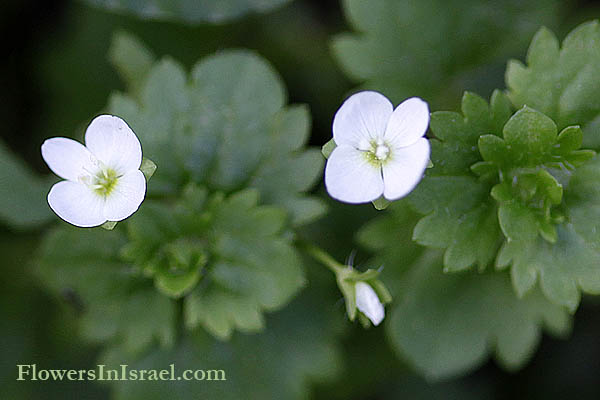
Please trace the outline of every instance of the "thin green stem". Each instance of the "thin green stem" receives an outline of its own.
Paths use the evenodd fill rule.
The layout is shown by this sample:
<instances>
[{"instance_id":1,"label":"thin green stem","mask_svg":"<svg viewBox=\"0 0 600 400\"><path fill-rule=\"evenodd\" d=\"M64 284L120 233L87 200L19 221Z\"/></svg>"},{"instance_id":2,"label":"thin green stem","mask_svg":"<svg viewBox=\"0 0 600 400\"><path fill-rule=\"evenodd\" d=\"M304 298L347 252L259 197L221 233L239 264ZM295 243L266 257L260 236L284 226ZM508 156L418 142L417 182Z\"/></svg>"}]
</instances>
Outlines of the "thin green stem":
<instances>
[{"instance_id":1,"label":"thin green stem","mask_svg":"<svg viewBox=\"0 0 600 400\"><path fill-rule=\"evenodd\" d=\"M298 241L297 244L316 260L328 268L333 272L337 274L341 269L345 268L345 266L337 261L331 256L326 252L320 248L312 244L308 243L304 241Z\"/></svg>"}]
</instances>

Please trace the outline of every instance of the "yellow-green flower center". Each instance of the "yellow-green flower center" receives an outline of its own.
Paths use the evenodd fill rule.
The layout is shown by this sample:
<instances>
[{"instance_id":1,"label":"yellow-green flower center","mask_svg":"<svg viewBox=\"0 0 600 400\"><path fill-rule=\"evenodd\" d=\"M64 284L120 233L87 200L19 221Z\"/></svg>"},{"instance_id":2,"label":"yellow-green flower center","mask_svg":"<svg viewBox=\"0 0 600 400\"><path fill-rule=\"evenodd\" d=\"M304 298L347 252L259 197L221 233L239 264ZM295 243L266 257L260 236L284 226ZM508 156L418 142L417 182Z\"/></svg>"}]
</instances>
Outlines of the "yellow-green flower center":
<instances>
[{"instance_id":1,"label":"yellow-green flower center","mask_svg":"<svg viewBox=\"0 0 600 400\"><path fill-rule=\"evenodd\" d=\"M96 193L100 195L105 196L109 195L115 187L117 183L119 177L116 172L112 169L108 168L102 168L92 179L91 187Z\"/></svg>"},{"instance_id":2,"label":"yellow-green flower center","mask_svg":"<svg viewBox=\"0 0 600 400\"><path fill-rule=\"evenodd\" d=\"M380 166L384 164L389 158L391 153L390 148L382 139L378 139L370 141L371 142L366 141L362 143L358 149L362 151L368 162L376 166Z\"/></svg>"}]
</instances>

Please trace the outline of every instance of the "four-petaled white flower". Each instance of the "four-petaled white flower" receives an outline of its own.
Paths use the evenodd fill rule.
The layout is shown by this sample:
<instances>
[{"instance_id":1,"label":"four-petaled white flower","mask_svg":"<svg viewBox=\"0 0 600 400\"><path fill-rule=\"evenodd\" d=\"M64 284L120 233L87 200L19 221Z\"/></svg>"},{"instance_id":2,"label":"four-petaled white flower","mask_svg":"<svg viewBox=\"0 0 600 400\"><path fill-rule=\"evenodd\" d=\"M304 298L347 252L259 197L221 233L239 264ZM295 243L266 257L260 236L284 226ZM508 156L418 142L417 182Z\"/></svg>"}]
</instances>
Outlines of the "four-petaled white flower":
<instances>
[{"instance_id":1,"label":"four-petaled white flower","mask_svg":"<svg viewBox=\"0 0 600 400\"><path fill-rule=\"evenodd\" d=\"M347 203L363 203L373 201L383 196L388 200L396 200L410 193L421 179L429 162L430 148L428 140L424 138L429 122L429 111L427 103L418 98L410 98L404 101L394 110L391 102L379 92L365 91L356 94L347 99L335 115L333 125L333 137L337 146L328 159L325 171L325 182L328 193L334 198Z\"/></svg>"},{"instance_id":2,"label":"four-petaled white flower","mask_svg":"<svg viewBox=\"0 0 600 400\"><path fill-rule=\"evenodd\" d=\"M359 311L363 313L375 326L379 325L384 318L385 314L384 307L374 290L370 285L364 282L357 282L355 285L355 289L356 305Z\"/></svg>"},{"instance_id":3,"label":"four-petaled white flower","mask_svg":"<svg viewBox=\"0 0 600 400\"><path fill-rule=\"evenodd\" d=\"M41 147L42 156L49 167L54 173L65 180L57 183L52 187L48 195L48 202L53 211L62 219L76 226L83 227L99 226L108 221L119 221L128 217L136 211L144 199L146 191L146 181L144 175L140 170L142 159L142 152L139 140L127 124L117 116L102 115L95 118L88 127L85 134L85 146L75 140L59 137L46 140Z\"/></svg>"}]
</instances>

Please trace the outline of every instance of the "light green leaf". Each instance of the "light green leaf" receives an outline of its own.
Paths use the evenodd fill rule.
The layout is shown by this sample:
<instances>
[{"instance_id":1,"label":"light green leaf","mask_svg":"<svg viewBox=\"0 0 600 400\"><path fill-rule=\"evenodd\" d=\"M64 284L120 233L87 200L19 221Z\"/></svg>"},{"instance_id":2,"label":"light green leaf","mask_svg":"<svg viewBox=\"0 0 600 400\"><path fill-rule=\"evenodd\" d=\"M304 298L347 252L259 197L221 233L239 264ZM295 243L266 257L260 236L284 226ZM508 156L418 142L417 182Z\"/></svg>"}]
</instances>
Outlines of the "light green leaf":
<instances>
[{"instance_id":1,"label":"light green leaf","mask_svg":"<svg viewBox=\"0 0 600 400\"><path fill-rule=\"evenodd\" d=\"M503 93L495 90L491 99L491 107L489 107L482 98L472 93L467 92L463 95L461 108L463 115L453 112L440 111L432 113L430 127L437 140L431 140L432 152L431 156L434 166L427 171L428 175L471 175L470 167L476 162L481 160L481 156L476 146L482 135L490 134L500 136L505 122L509 119L510 115L505 108L508 101Z\"/></svg>"},{"instance_id":2,"label":"light green leaf","mask_svg":"<svg viewBox=\"0 0 600 400\"><path fill-rule=\"evenodd\" d=\"M536 218L532 211L527 207L515 202L501 204L498 211L498 219L502 230L505 236L508 240L523 241L535 239L538 231Z\"/></svg>"},{"instance_id":3,"label":"light green leaf","mask_svg":"<svg viewBox=\"0 0 600 400\"><path fill-rule=\"evenodd\" d=\"M473 163L481 159L476 144L481 134L493 132L494 118L484 100L473 94L467 93L463 97L463 109L464 117L457 113L437 112L432 114L431 128L440 141L432 140L432 157L434 161L434 167L428 171L428 175L409 197L410 204L419 212L426 215L414 228L413 239L422 245L447 249L444 261L446 271L456 271L468 268L475 264L483 268L492 261L498 247L500 236L495 205L487 200L491 187L488 183L476 179L469 168ZM494 98L497 103L503 95L496 94Z\"/></svg>"},{"instance_id":4,"label":"light green leaf","mask_svg":"<svg viewBox=\"0 0 600 400\"><path fill-rule=\"evenodd\" d=\"M222 189L231 189L241 184L249 178L249 173L256 169L263 154L267 153L270 142L270 124L276 113L285 105L285 91L280 79L270 65L252 52L239 50L224 52L205 58L193 68L191 97L194 111L191 121L195 142L193 147L216 140L212 147L216 146L212 156L213 167L208 178L211 184ZM187 156L194 159L203 155L193 152ZM196 174L200 175L202 171L195 170Z\"/></svg>"},{"instance_id":5,"label":"light green leaf","mask_svg":"<svg viewBox=\"0 0 600 400\"><path fill-rule=\"evenodd\" d=\"M495 135L483 135L479 138L478 145L481 156L486 161L497 165L498 166L504 166L505 163L509 161L509 152L505 141L501 138Z\"/></svg>"},{"instance_id":6,"label":"light green leaf","mask_svg":"<svg viewBox=\"0 0 600 400\"><path fill-rule=\"evenodd\" d=\"M597 20L580 25L565 38L559 50L558 40L549 30L542 28L535 36L529 49L526 66L517 61L509 62L506 75L509 96L516 107L526 105L544 113L554 120L560 129L577 124L583 127L584 135L583 142L585 147L596 149L600 148L600 136L593 127L600 116L600 98L597 94L600 90L600 82L597 78L597 72L600 67L600 26Z\"/></svg>"},{"instance_id":7,"label":"light green leaf","mask_svg":"<svg viewBox=\"0 0 600 400\"><path fill-rule=\"evenodd\" d=\"M579 126L569 126L562 130L559 135L557 141L557 147L555 152L562 155L567 155L573 151L577 150L581 147L583 139L583 132Z\"/></svg>"},{"instance_id":8,"label":"light green leaf","mask_svg":"<svg viewBox=\"0 0 600 400\"><path fill-rule=\"evenodd\" d=\"M293 106L283 109L276 115L272 123L270 153L251 179L250 185L260 190L262 201L283 206L290 211L293 225L303 225L313 221L325 213L326 207L322 200L315 197L302 195L305 191L309 190L322 175L323 159L316 149L302 150L309 137L311 123L308 108L304 106Z\"/></svg>"},{"instance_id":9,"label":"light green leaf","mask_svg":"<svg viewBox=\"0 0 600 400\"><path fill-rule=\"evenodd\" d=\"M543 328L553 335L564 335L570 331L570 317L565 309L550 303L536 290L521 299L515 298L508 274L495 272L456 274L448 275L441 272L439 257L427 254L414 268L401 300L393 308L386 328L392 343L400 355L410 361L419 372L432 380L446 379L465 374L483 364L491 353L504 368L513 371L519 369L532 355L540 340Z\"/></svg>"},{"instance_id":10,"label":"light green leaf","mask_svg":"<svg viewBox=\"0 0 600 400\"><path fill-rule=\"evenodd\" d=\"M147 0L82 0L87 4L114 12L131 14L143 19L172 21L193 24L205 23L222 24L239 18L250 13L265 13L290 2L292 0L212 0L198 1L176 0L165 1Z\"/></svg>"},{"instance_id":11,"label":"light green leaf","mask_svg":"<svg viewBox=\"0 0 600 400\"><path fill-rule=\"evenodd\" d=\"M503 135L507 146L510 146L510 152L512 156L512 164L516 166L521 165L536 165L542 162L547 154L550 152L557 138L557 128L555 123L550 118L539 112L528 107L524 107L515 113L506 123L503 129Z\"/></svg>"}]
</instances>

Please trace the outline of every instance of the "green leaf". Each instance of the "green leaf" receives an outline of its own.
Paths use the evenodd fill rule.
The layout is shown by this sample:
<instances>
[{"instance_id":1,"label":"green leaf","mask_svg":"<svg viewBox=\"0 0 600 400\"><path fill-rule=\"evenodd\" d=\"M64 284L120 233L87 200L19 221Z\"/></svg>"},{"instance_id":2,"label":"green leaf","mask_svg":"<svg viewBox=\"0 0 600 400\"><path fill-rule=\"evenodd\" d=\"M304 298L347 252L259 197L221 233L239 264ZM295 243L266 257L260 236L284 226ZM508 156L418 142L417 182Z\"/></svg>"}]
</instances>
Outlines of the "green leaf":
<instances>
[{"instance_id":1,"label":"green leaf","mask_svg":"<svg viewBox=\"0 0 600 400\"><path fill-rule=\"evenodd\" d=\"M572 152L579 149L581 147L583 139L583 132L579 126L569 126L562 130L558 136L556 146L554 152L563 155L567 155Z\"/></svg>"},{"instance_id":2,"label":"green leaf","mask_svg":"<svg viewBox=\"0 0 600 400\"><path fill-rule=\"evenodd\" d=\"M5 224L12 228L20 230L34 229L54 218L46 200L46 195L50 188L51 180L45 180L38 176L21 160L11 153L4 143L0 141L0 223Z\"/></svg>"},{"instance_id":3,"label":"green leaf","mask_svg":"<svg viewBox=\"0 0 600 400\"><path fill-rule=\"evenodd\" d=\"M497 248L500 233L494 205L486 202L488 187L479 183L473 178L465 176L447 177L429 177L422 182L409 199L414 208L422 214L427 214L415 227L412 238L419 244L431 247L446 248L445 267L449 272L468 268L475 264L483 269L493 258Z\"/></svg>"},{"instance_id":4,"label":"green leaf","mask_svg":"<svg viewBox=\"0 0 600 400\"><path fill-rule=\"evenodd\" d=\"M465 92L462 99L462 109L463 115L454 112L440 111L432 113L430 127L437 140L431 140L432 152L431 156L434 166L426 172L430 175L471 175L470 167L476 162L481 160L481 156L476 146L482 136L493 141L499 141L488 136L500 136L502 128L510 116L504 108L508 100L502 92L496 90L492 96L493 104L489 108L482 98L472 93Z\"/></svg>"},{"instance_id":5,"label":"green leaf","mask_svg":"<svg viewBox=\"0 0 600 400\"><path fill-rule=\"evenodd\" d=\"M124 82L128 85L129 90L136 93L140 90L145 78L152 67L155 57L151 51L133 35L123 31L118 31L113 36L108 56L111 63L119 73Z\"/></svg>"},{"instance_id":6,"label":"green leaf","mask_svg":"<svg viewBox=\"0 0 600 400\"><path fill-rule=\"evenodd\" d=\"M253 52L242 50L229 50L204 58L197 63L189 76L180 64L168 58L153 63L144 74L122 73L127 78L135 75L136 82L130 84L130 94L112 94L109 104L109 111L126 119L143 143L145 156L155 161L160 166L148 188L150 196L161 195L173 195L190 180L221 191L230 192L247 187L259 188L263 202L284 207L291 215L293 225L298 226L308 223L323 215L326 209L322 200L304 194L320 179L324 162L317 149L305 149L310 131L311 121L307 106L285 106L286 93L280 78L269 64ZM132 47L131 52L112 50L114 62L121 72L147 52L134 38L119 33L112 48Z\"/></svg>"},{"instance_id":7,"label":"green leaf","mask_svg":"<svg viewBox=\"0 0 600 400\"><path fill-rule=\"evenodd\" d=\"M506 106L508 102L502 92L496 91L492 97L493 103L491 107L480 97L468 92L462 97L462 114L450 112L436 112L432 114L430 127L437 139L431 139L434 167L427 171L427 176L408 198L411 205L420 213L425 215L414 228L413 239L421 245L446 249L444 264L446 272L466 269L476 264L483 270L494 258L501 238L501 234L496 215L496 205L489 198L492 183L485 179L477 179L471 170L473 164L477 165L474 169L483 175L497 179L497 168L490 164L481 164L481 156L477 146L478 142L490 142L490 150L483 152L485 158L496 159L489 154L497 152L494 148L495 144L502 141L498 136L501 132L497 128L503 126L509 116Z\"/></svg>"},{"instance_id":8,"label":"green leaf","mask_svg":"<svg viewBox=\"0 0 600 400\"><path fill-rule=\"evenodd\" d=\"M311 123L308 108L304 106L291 106L280 111L275 117L272 123L271 134L270 154L258 169L250 181L250 185L259 189L261 193L261 200L267 203L281 205L290 211L293 225L299 226L309 223L322 216L326 211L326 207L323 201L313 196L307 196L302 193L307 191L321 178L324 162L321 155L316 149L303 150L309 137Z\"/></svg>"},{"instance_id":9,"label":"green leaf","mask_svg":"<svg viewBox=\"0 0 600 400\"><path fill-rule=\"evenodd\" d=\"M529 108L525 106L514 114L507 122L503 129L503 134L506 145L511 147L512 160L513 165L537 165L543 161L545 157L551 150L557 138L557 127L553 120L538 111Z\"/></svg>"},{"instance_id":10,"label":"green leaf","mask_svg":"<svg viewBox=\"0 0 600 400\"><path fill-rule=\"evenodd\" d=\"M142 143L145 157L153 160L160 168L153 177L152 185L148 186L149 195L173 193L182 180L182 163L179 148L183 146L183 139L187 130L185 117L190 110L190 102L187 85L187 76L180 64L166 57L152 66L141 83L139 91L133 92L131 97L127 95L116 93L112 94L109 100L108 110L112 114L119 116L128 122Z\"/></svg>"},{"instance_id":11,"label":"green leaf","mask_svg":"<svg viewBox=\"0 0 600 400\"><path fill-rule=\"evenodd\" d=\"M192 127L196 132L194 148L201 143L217 140L215 152L211 155L214 166L208 178L211 184L222 189L233 189L249 178L249 174L258 166L262 156L267 150L270 143L269 131L271 121L285 103L285 91L281 81L271 66L255 54L248 51L229 51L205 58L194 67L192 73L192 102L195 112L192 116ZM193 151L188 157L192 158L203 156ZM200 175L202 171L196 170L196 174Z\"/></svg>"},{"instance_id":12,"label":"green leaf","mask_svg":"<svg viewBox=\"0 0 600 400\"><path fill-rule=\"evenodd\" d=\"M529 49L526 66L517 61L509 62L506 75L509 96L516 107L526 105L542 112L554 120L560 129L577 124L583 127L584 135L583 142L585 147L600 148L600 136L594 126L600 115L600 99L597 94L600 90L600 82L597 78L597 72L600 67L600 27L597 20L580 25L567 36L559 49L558 39L548 30L543 27L535 36Z\"/></svg>"},{"instance_id":13,"label":"green leaf","mask_svg":"<svg viewBox=\"0 0 600 400\"><path fill-rule=\"evenodd\" d=\"M564 201L565 222L555 226L556 233L546 225L541 226L541 232L546 240L540 239L506 242L498 255L497 265L501 268L511 265L511 273L514 286L520 296L527 292L538 279L543 292L554 303L566 306L571 312L576 310L581 298L581 293L600 294L600 236L598 235L597 222L600 215L600 207L598 201L600 190L600 163L595 159L574 172L565 192Z\"/></svg>"},{"instance_id":14,"label":"green leaf","mask_svg":"<svg viewBox=\"0 0 600 400\"><path fill-rule=\"evenodd\" d=\"M497 136L488 134L489 135L483 135L479 138L478 145L481 156L486 161L502 167L509 159L509 151L504 140Z\"/></svg>"},{"instance_id":15,"label":"green leaf","mask_svg":"<svg viewBox=\"0 0 600 400\"><path fill-rule=\"evenodd\" d=\"M87 4L114 12L134 15L143 19L180 22L192 24L206 23L221 24L240 18L248 13L265 13L290 2L292 0L208 0L200 2L191 2L183 0L171 0L167 2L159 2L148 0L133 1L129 0L82 0Z\"/></svg>"},{"instance_id":16,"label":"green leaf","mask_svg":"<svg viewBox=\"0 0 600 400\"><path fill-rule=\"evenodd\" d=\"M118 230L89 229L83 230L68 226L64 226L50 232L42 242L37 261L37 272L43 283L57 295L68 293L82 303L84 312L79 322L82 336L92 342L116 341L122 344L128 352L140 352L157 341L163 345L168 346L174 342L175 306L168 298L154 291L150 280L134 273L129 265L119 260L118 255L120 249L126 242L124 235Z\"/></svg>"},{"instance_id":17,"label":"green leaf","mask_svg":"<svg viewBox=\"0 0 600 400\"><path fill-rule=\"evenodd\" d=\"M129 364L129 369L168 369L173 362L180 375L185 369L213 371L223 370L227 381L162 381L154 382L110 381L115 399L140 400L156 400L168 398L186 399L274 399L299 400L309 398L313 384L323 384L342 376L342 354L339 337L342 325L342 314L332 307L322 307L323 292L311 290L296 300L284 310L269 317L267 321L269 328L264 333L249 335L235 334L229 342L220 342L200 331L184 335L181 341L172 350L156 349L136 358L124 353L120 347L111 348L98 363L105 363L108 368L119 368L120 364Z\"/></svg>"},{"instance_id":18,"label":"green leaf","mask_svg":"<svg viewBox=\"0 0 600 400\"><path fill-rule=\"evenodd\" d=\"M498 212L498 219L503 233L508 240L523 241L535 239L538 231L536 218L532 211L527 207L519 203L514 202L500 205Z\"/></svg>"},{"instance_id":19,"label":"green leaf","mask_svg":"<svg viewBox=\"0 0 600 400\"><path fill-rule=\"evenodd\" d=\"M531 357L540 340L543 328L553 335L566 335L570 329L570 317L564 308L549 303L537 289L518 300L514 295L508 274L495 272L445 275L441 272L440 261L436 255L428 254L415 266L401 299L393 308L386 328L392 344L401 356L410 361L419 372L431 380L447 379L468 373L484 363L491 353L503 367L511 371L521 368Z\"/></svg>"},{"instance_id":20,"label":"green leaf","mask_svg":"<svg viewBox=\"0 0 600 400\"><path fill-rule=\"evenodd\" d=\"M396 104L408 97L418 95L435 104L448 104L465 84L470 87L477 86L482 92L490 90L494 87L490 80L495 74L493 65L503 63L506 57L520 51L540 24L554 24L561 2L553 0L538 0L522 3L506 0L483 3L477 0L456 1L430 0L373 0L366 2L362 0L343 0L345 17L355 33L344 33L337 36L332 43L333 53L346 75L366 89L376 90L385 94Z\"/></svg>"}]
</instances>

